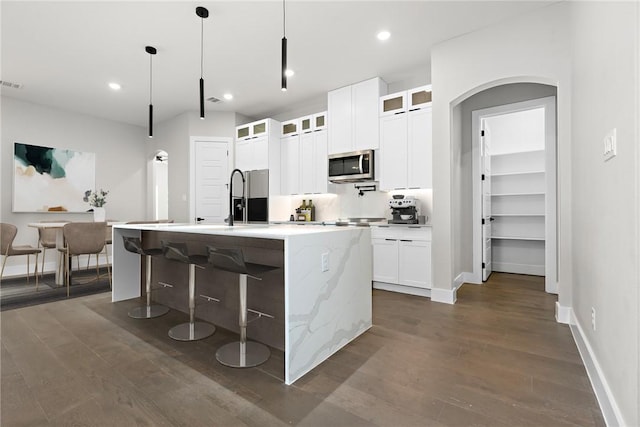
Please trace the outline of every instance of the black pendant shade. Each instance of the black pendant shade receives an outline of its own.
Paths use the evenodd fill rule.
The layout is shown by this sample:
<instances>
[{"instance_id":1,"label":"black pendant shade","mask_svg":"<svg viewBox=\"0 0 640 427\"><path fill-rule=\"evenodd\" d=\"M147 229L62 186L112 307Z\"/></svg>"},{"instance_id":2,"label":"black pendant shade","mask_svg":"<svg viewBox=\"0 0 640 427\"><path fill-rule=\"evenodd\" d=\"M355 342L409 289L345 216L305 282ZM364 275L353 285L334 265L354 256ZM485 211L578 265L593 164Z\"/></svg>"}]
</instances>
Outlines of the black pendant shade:
<instances>
[{"instance_id":1,"label":"black pendant shade","mask_svg":"<svg viewBox=\"0 0 640 427\"><path fill-rule=\"evenodd\" d=\"M157 52L156 48L150 46L146 46L145 51L149 54L150 62L150 78L149 83L150 81L149 98L149 115L148 134L149 138L153 138L153 116L152 93L152 58Z\"/></svg>"},{"instance_id":2,"label":"black pendant shade","mask_svg":"<svg viewBox=\"0 0 640 427\"><path fill-rule=\"evenodd\" d=\"M286 92L287 88L287 78L286 74L287 66L287 49L286 26L286 17L285 0L283 0L283 36L281 44L281 57L282 61L281 72L281 90Z\"/></svg>"},{"instance_id":3,"label":"black pendant shade","mask_svg":"<svg viewBox=\"0 0 640 427\"><path fill-rule=\"evenodd\" d=\"M201 120L205 118L204 97L204 90L203 67L203 25L204 19L208 17L209 13L207 9L203 7L197 7L196 12L197 16L201 18L201 76L199 82L199 98L200 116Z\"/></svg>"},{"instance_id":4,"label":"black pendant shade","mask_svg":"<svg viewBox=\"0 0 640 427\"><path fill-rule=\"evenodd\" d=\"M286 73L287 67L287 41L286 37L283 37L282 40L282 74L281 87L282 91L286 91L287 89L287 77Z\"/></svg>"}]
</instances>

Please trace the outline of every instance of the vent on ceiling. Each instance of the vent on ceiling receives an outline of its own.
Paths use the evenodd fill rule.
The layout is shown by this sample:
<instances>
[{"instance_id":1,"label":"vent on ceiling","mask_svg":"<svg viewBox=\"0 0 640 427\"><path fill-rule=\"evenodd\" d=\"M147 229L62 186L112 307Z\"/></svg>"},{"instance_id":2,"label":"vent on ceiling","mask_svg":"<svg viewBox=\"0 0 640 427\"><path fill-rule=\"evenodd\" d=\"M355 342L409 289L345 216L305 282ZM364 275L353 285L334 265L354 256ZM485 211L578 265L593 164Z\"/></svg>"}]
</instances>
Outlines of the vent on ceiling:
<instances>
[{"instance_id":1,"label":"vent on ceiling","mask_svg":"<svg viewBox=\"0 0 640 427\"><path fill-rule=\"evenodd\" d=\"M220 102L220 99L214 97L210 97L206 99L209 102L216 103Z\"/></svg>"},{"instance_id":2,"label":"vent on ceiling","mask_svg":"<svg viewBox=\"0 0 640 427\"><path fill-rule=\"evenodd\" d=\"M0 86L5 87L17 89L21 89L23 86L23 84L11 82L9 81L0 80Z\"/></svg>"}]
</instances>

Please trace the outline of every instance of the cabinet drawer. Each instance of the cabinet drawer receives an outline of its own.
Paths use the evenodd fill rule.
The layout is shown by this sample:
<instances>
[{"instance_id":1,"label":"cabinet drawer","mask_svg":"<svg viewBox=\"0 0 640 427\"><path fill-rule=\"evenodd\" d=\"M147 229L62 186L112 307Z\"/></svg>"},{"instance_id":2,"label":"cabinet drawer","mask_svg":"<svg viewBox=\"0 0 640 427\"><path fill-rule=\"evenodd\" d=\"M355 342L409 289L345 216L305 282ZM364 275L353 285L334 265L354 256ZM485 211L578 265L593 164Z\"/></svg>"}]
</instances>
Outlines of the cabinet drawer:
<instances>
[{"instance_id":1,"label":"cabinet drawer","mask_svg":"<svg viewBox=\"0 0 640 427\"><path fill-rule=\"evenodd\" d=\"M400 234L396 233L394 228L390 226L371 226L371 233L372 239L376 238L377 239L383 239L387 238L396 239L400 239Z\"/></svg>"},{"instance_id":2,"label":"cabinet drawer","mask_svg":"<svg viewBox=\"0 0 640 427\"><path fill-rule=\"evenodd\" d=\"M425 241L432 241L432 231L431 227L426 227L408 226L406 227L399 227L399 240Z\"/></svg>"}]
</instances>

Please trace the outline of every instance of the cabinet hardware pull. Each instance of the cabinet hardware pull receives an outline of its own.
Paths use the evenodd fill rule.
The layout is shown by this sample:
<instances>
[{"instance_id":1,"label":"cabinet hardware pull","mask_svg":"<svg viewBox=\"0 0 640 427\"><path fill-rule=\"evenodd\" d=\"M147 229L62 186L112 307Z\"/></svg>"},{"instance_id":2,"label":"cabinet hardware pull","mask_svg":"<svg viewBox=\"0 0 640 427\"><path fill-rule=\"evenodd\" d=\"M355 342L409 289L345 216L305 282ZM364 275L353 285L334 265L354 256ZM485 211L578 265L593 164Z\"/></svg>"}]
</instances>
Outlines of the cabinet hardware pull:
<instances>
[{"instance_id":1,"label":"cabinet hardware pull","mask_svg":"<svg viewBox=\"0 0 640 427\"><path fill-rule=\"evenodd\" d=\"M412 240L408 240L402 239L399 241L404 242L412 242Z\"/></svg>"},{"instance_id":2,"label":"cabinet hardware pull","mask_svg":"<svg viewBox=\"0 0 640 427\"><path fill-rule=\"evenodd\" d=\"M389 239L387 238L384 240L389 241L396 241L396 239Z\"/></svg>"},{"instance_id":3,"label":"cabinet hardware pull","mask_svg":"<svg viewBox=\"0 0 640 427\"><path fill-rule=\"evenodd\" d=\"M411 112L420 110L420 108L415 108L413 109L408 110Z\"/></svg>"},{"instance_id":4,"label":"cabinet hardware pull","mask_svg":"<svg viewBox=\"0 0 640 427\"><path fill-rule=\"evenodd\" d=\"M406 111L402 111L394 113L396 115L400 114L404 114L405 112Z\"/></svg>"},{"instance_id":5,"label":"cabinet hardware pull","mask_svg":"<svg viewBox=\"0 0 640 427\"><path fill-rule=\"evenodd\" d=\"M416 226L409 226L408 228L416 229L420 229L422 227Z\"/></svg>"}]
</instances>

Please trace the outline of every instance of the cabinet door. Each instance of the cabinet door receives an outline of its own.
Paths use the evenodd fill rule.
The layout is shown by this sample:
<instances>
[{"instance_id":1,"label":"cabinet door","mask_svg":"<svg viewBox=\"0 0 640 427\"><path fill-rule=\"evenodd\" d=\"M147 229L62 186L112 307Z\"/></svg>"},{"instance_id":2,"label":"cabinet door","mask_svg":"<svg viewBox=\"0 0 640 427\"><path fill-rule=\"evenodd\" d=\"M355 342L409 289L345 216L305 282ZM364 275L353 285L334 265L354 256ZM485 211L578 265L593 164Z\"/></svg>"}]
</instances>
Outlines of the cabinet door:
<instances>
[{"instance_id":1,"label":"cabinet door","mask_svg":"<svg viewBox=\"0 0 640 427\"><path fill-rule=\"evenodd\" d=\"M251 136L254 137L264 136L268 135L269 131L269 119L266 119L251 123Z\"/></svg>"},{"instance_id":2,"label":"cabinet door","mask_svg":"<svg viewBox=\"0 0 640 427\"><path fill-rule=\"evenodd\" d=\"M354 150L375 149L379 149L379 121L378 106L380 95L381 79L375 78L355 84L352 88L353 130L353 141ZM333 128L334 124L333 121L331 127Z\"/></svg>"},{"instance_id":3,"label":"cabinet door","mask_svg":"<svg viewBox=\"0 0 640 427\"><path fill-rule=\"evenodd\" d=\"M380 118L380 166L381 170L379 175L380 189L386 191L396 189L402 189L407 187L407 114L399 114Z\"/></svg>"},{"instance_id":4,"label":"cabinet door","mask_svg":"<svg viewBox=\"0 0 640 427\"><path fill-rule=\"evenodd\" d=\"M379 116L381 117L391 115L398 113L402 113L407 111L407 92L400 92L392 94L386 95L379 98Z\"/></svg>"},{"instance_id":5,"label":"cabinet door","mask_svg":"<svg viewBox=\"0 0 640 427\"><path fill-rule=\"evenodd\" d=\"M423 241L415 241L401 240L399 243L399 284L423 288L431 288L431 242Z\"/></svg>"},{"instance_id":6,"label":"cabinet door","mask_svg":"<svg viewBox=\"0 0 640 427\"><path fill-rule=\"evenodd\" d=\"M352 143L352 95L351 86L341 88L328 92L328 114L331 125L329 132L329 154L333 154L354 151Z\"/></svg>"},{"instance_id":7,"label":"cabinet door","mask_svg":"<svg viewBox=\"0 0 640 427\"><path fill-rule=\"evenodd\" d=\"M432 188L432 110L430 106L426 108L408 112L408 119L407 165L408 188Z\"/></svg>"},{"instance_id":8,"label":"cabinet door","mask_svg":"<svg viewBox=\"0 0 640 427\"><path fill-rule=\"evenodd\" d=\"M372 239L373 265L373 272L372 279L375 281L398 284L398 240L392 239Z\"/></svg>"},{"instance_id":9,"label":"cabinet door","mask_svg":"<svg viewBox=\"0 0 640 427\"><path fill-rule=\"evenodd\" d=\"M313 133L314 137L314 157L313 161L314 167L313 192L316 193L328 193L328 165L327 142L328 140L327 131L318 131Z\"/></svg>"},{"instance_id":10,"label":"cabinet door","mask_svg":"<svg viewBox=\"0 0 640 427\"><path fill-rule=\"evenodd\" d=\"M252 161L250 170L268 169L269 165L268 158L269 158L268 137L266 136L261 136L261 137L250 140L251 147L252 153Z\"/></svg>"},{"instance_id":11,"label":"cabinet door","mask_svg":"<svg viewBox=\"0 0 640 427\"><path fill-rule=\"evenodd\" d=\"M281 139L281 190L283 195L300 194L299 143L299 136L289 136Z\"/></svg>"},{"instance_id":12,"label":"cabinet door","mask_svg":"<svg viewBox=\"0 0 640 427\"><path fill-rule=\"evenodd\" d=\"M253 162L253 153L251 147L251 140L244 140L235 142L235 168L239 169L242 171L251 170L250 168Z\"/></svg>"},{"instance_id":13,"label":"cabinet door","mask_svg":"<svg viewBox=\"0 0 640 427\"><path fill-rule=\"evenodd\" d=\"M423 108L427 106L431 106L432 100L432 93L431 84L426 86L419 87L408 91L408 109L412 110L420 108Z\"/></svg>"},{"instance_id":14,"label":"cabinet door","mask_svg":"<svg viewBox=\"0 0 640 427\"><path fill-rule=\"evenodd\" d=\"M306 194L314 193L314 181L315 173L314 142L315 137L313 132L302 134L300 137L299 147L300 155L300 185L299 192Z\"/></svg>"}]
</instances>

